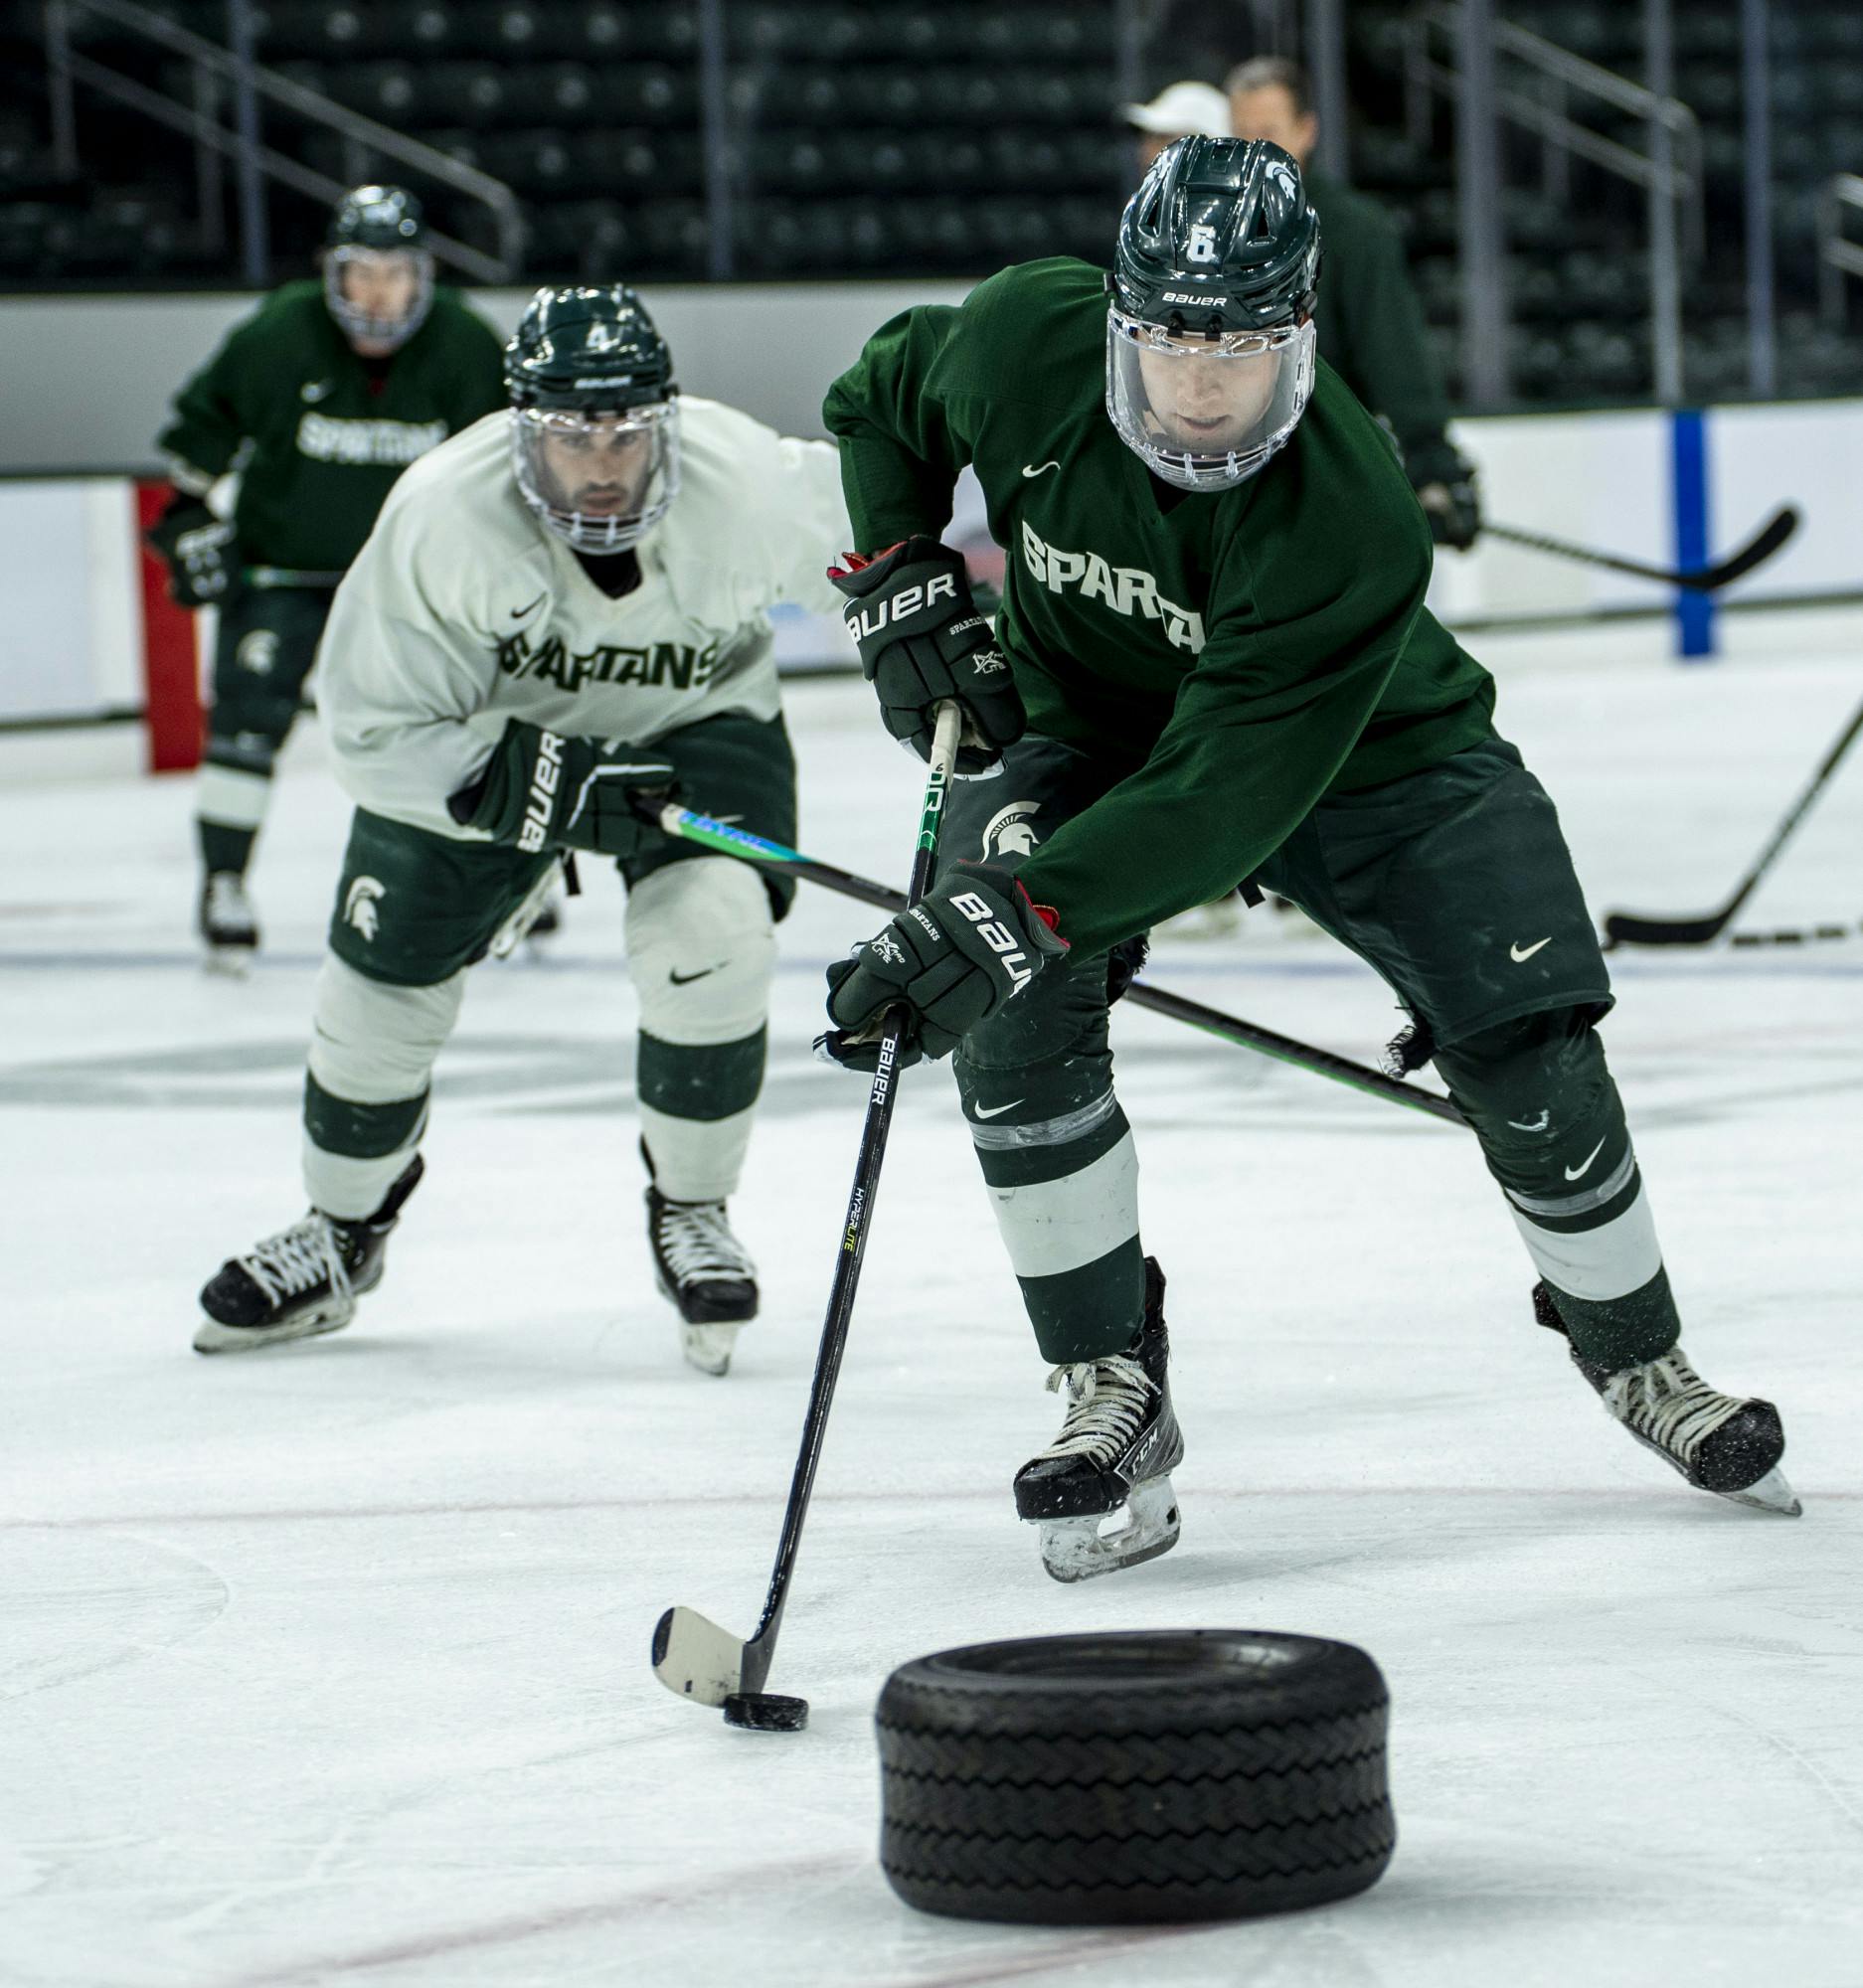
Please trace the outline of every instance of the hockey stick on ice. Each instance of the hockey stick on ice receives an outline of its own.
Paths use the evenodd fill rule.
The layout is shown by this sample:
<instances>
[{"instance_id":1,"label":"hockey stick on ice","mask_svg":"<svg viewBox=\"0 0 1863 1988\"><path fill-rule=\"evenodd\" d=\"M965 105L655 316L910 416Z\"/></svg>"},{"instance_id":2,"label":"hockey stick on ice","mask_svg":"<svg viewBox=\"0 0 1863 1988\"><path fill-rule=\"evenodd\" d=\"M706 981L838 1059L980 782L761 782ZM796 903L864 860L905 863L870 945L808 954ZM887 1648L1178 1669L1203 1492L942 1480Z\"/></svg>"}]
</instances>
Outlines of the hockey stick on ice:
<instances>
[{"instance_id":1,"label":"hockey stick on ice","mask_svg":"<svg viewBox=\"0 0 1863 1988\"><path fill-rule=\"evenodd\" d=\"M1452 1124L1466 1123L1454 1103L1443 1095L1401 1080L1379 1071L1138 980L1121 997L1133 1004L1190 1024L1237 1045ZM677 804L649 811L663 831L768 868L776 868L840 894L889 911L902 909L907 901L901 892Z\"/></svg>"},{"instance_id":2,"label":"hockey stick on ice","mask_svg":"<svg viewBox=\"0 0 1863 1988\"><path fill-rule=\"evenodd\" d=\"M1713 566L1688 572L1652 567L1552 536L1488 521L1481 528L1484 534L1530 549L1692 591L1713 592L1726 587L1772 558L1794 534L1801 520L1796 506L1787 505L1778 510L1745 547Z\"/></svg>"},{"instance_id":3,"label":"hockey stick on ice","mask_svg":"<svg viewBox=\"0 0 1863 1988\"><path fill-rule=\"evenodd\" d=\"M709 1706L724 1706L727 1723L765 1730L796 1730L806 1722L806 1702L762 1693L774 1652L848 1332L897 1091L898 1058L908 1017L904 1005L895 1005L882 1018L883 1031L802 1433L768 1590L757 1630L743 1642L694 1610L676 1605L661 1616L652 1639L653 1671L670 1690ZM939 707L916 849L905 904L917 904L932 882L945 793L957 749L962 718L959 706L949 701Z\"/></svg>"},{"instance_id":4,"label":"hockey stick on ice","mask_svg":"<svg viewBox=\"0 0 1863 1988\"><path fill-rule=\"evenodd\" d=\"M1662 917L1623 912L1608 912L1605 921L1607 944L1676 945L1708 943L1720 935L1761 882L1779 853L1810 809L1863 726L1863 707L1857 709L1729 900L1718 911L1693 917Z\"/></svg>"}]
</instances>

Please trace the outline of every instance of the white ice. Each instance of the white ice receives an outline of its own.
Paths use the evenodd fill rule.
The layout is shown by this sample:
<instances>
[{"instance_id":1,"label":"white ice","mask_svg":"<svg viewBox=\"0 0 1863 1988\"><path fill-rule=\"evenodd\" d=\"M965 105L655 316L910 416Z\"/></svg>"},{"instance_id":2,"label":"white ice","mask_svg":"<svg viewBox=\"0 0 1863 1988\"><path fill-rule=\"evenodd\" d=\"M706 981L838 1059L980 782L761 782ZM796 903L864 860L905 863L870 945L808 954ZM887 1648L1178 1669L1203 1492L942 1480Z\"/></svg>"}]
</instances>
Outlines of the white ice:
<instances>
[{"instance_id":1,"label":"white ice","mask_svg":"<svg viewBox=\"0 0 1863 1988\"><path fill-rule=\"evenodd\" d=\"M482 968L438 1080L427 1179L395 1241L386 1285L339 1336L212 1363L189 1352L196 1289L225 1256L298 1213L297 1111L310 989L347 815L311 736L293 747L254 879L268 945L249 984L205 978L188 935L193 878L186 782L5 783L0 793L0 1129L6 1442L0 1465L0 1974L7 1988L259 1988L259 1984L1097 1984L1110 1977L1256 1988L1562 1988L1623 1983L1847 1988L1863 1980L1863 1409L1857 1357L1863 943L1613 959L1621 1005L1607 1026L1699 1367L1782 1405L1803 1520L1771 1520L1692 1492L1615 1428L1527 1309L1530 1268L1467 1136L1132 1011L1117 1017L1122 1091L1141 1140L1147 1242L1167 1266L1183 1424L1183 1542L1157 1564L1071 1589L1045 1579L1007 1486L1055 1423L942 1069L907 1077L847 1363L772 1687L812 1700L806 1735L745 1736L660 1689L647 1665L656 1614L680 1600L748 1633L762 1599L838 1236L865 1089L808 1058L825 958L875 925L864 909L807 890L784 934L766 1108L736 1215L763 1264L766 1306L724 1383L685 1370L643 1247L617 888L597 876L548 960ZM952 1643L1081 1628L1174 1623L1307 1630L1364 1644L1390 1678L1399 1854L1376 1891L1329 1910L1202 1929L1025 1931L915 1915L879 1873L872 1704L891 1665ZM1728 620L1729 660L1680 670L1652 625L1475 642L1502 674L1501 722L1553 788L1595 906L1691 911L1724 896L1862 692L1855 621L1803 613ZM1326 945L1264 937L1259 916L1233 944L1161 943L1153 978L1337 1050L1370 1059L1399 1019L1369 971ZM851 682L794 689L807 849L898 882L904 876L919 783ZM1863 918L1863 748L1742 923Z\"/></svg>"}]
</instances>

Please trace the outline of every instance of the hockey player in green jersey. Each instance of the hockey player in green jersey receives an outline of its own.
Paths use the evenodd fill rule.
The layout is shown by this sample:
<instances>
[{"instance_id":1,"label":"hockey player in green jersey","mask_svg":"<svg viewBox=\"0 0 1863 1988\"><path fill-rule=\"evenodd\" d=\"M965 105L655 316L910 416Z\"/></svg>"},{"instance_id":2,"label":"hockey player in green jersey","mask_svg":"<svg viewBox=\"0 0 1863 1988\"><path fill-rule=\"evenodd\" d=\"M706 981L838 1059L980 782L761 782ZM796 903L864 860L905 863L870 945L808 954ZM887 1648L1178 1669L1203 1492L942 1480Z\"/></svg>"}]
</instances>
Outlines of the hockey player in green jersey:
<instances>
[{"instance_id":1,"label":"hockey player in green jersey","mask_svg":"<svg viewBox=\"0 0 1863 1988\"><path fill-rule=\"evenodd\" d=\"M241 969L258 942L258 928L244 881L269 796L273 764L294 720L336 585L364 543L395 480L417 457L503 404L499 337L451 291L436 286L420 203L400 188L367 184L345 195L333 211L319 279L288 282L232 332L214 358L182 388L159 443L178 493L149 536L169 566L171 592L183 605L219 608L213 703L195 807L203 870L198 921L211 963ZM241 479L233 516L222 520L206 502L210 487L235 468Z\"/></svg>"},{"instance_id":2,"label":"hockey player in green jersey","mask_svg":"<svg viewBox=\"0 0 1863 1988\"><path fill-rule=\"evenodd\" d=\"M203 1291L198 1351L242 1352L343 1328L382 1276L389 1236L421 1177L431 1072L457 1018L470 969L524 919L569 850L612 860L626 886L626 957L639 1008L635 1081L651 1259L693 1366L721 1375L760 1298L755 1266L728 1222L762 1080L775 926L795 887L663 833L640 813L682 788L695 804L787 843L795 838L794 764L781 714L768 607L789 600L825 612L837 602L822 567L847 530L834 448L781 437L736 410L677 393L670 353L636 294L619 285L539 290L505 356L510 405L429 453L400 481L336 595L322 649L320 707L339 779L357 804L317 988L303 1111L303 1168L310 1213L226 1262Z\"/></svg>"},{"instance_id":3,"label":"hockey player in green jersey","mask_svg":"<svg viewBox=\"0 0 1863 1988\"><path fill-rule=\"evenodd\" d=\"M1140 1244L1133 1138L1112 1087L1106 1012L1151 924L1250 881L1290 900L1382 973L1410 1014L1409 1067L1433 1060L1473 1128L1539 1274L1534 1304L1616 1419L1704 1490L1790 1511L1777 1408L1711 1389L1690 1368L1624 1115L1595 1028L1613 996L1550 799L1491 722L1495 685L1423 605L1433 558L1429 525L1380 429L1313 351L1320 235L1291 158L1268 143L1189 137L1160 156L1123 215L1112 274L1064 258L1006 268L956 307L914 308L881 329L827 397L858 551L836 579L889 729L925 749L937 700L960 700L971 744L945 807L940 876L928 898L831 971L829 1051L859 1065L878 1015L904 1001L919 1051L953 1058L963 1111L1037 1340L1069 1402L1060 1435L1016 1475L1015 1497L1057 1578L1079 1578L1167 1551L1179 1526L1168 1473L1183 1451L1168 1392L1161 1275ZM938 543L957 470L973 465L1009 563L994 639L968 599L960 560Z\"/></svg>"}]
</instances>

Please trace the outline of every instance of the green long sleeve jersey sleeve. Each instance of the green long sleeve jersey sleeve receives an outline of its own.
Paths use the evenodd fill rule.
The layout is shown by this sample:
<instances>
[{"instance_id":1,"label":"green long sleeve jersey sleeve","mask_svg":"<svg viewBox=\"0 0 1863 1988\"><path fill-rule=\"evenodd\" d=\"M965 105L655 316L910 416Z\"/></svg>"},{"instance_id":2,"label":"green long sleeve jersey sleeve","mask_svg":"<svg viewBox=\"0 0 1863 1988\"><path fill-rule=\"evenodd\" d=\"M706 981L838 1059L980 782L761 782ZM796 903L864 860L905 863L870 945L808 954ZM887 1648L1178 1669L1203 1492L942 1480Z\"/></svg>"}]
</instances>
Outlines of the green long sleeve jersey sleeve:
<instances>
[{"instance_id":1,"label":"green long sleeve jersey sleeve","mask_svg":"<svg viewBox=\"0 0 1863 1988\"><path fill-rule=\"evenodd\" d=\"M956 307L918 307L886 324L829 392L824 417L842 444L842 474L858 551L875 552L913 533L941 533L959 468L974 465L995 537L1009 552L997 633L1036 731L1098 753L1113 781L1101 798L1039 845L1020 872L1032 897L1057 909L1062 934L1091 952L1244 882L1328 791L1369 788L1440 760L1489 734L1493 682L1423 606L1433 556L1428 526L1382 431L1322 362L1311 403L1289 442L1252 479L1218 494L1185 493L1161 485L1119 438L1103 409L1105 297L1100 270L1059 257L1005 269Z\"/></svg>"},{"instance_id":2,"label":"green long sleeve jersey sleeve","mask_svg":"<svg viewBox=\"0 0 1863 1988\"><path fill-rule=\"evenodd\" d=\"M157 443L179 485L198 493L232 468L242 471L235 521L244 562L325 574L345 571L362 547L391 488L404 469L429 449L506 404L497 334L449 289L437 290L424 323L387 362L373 366L354 351L326 308L321 282L308 280L284 285L231 332L211 360L185 384Z\"/></svg>"}]
</instances>

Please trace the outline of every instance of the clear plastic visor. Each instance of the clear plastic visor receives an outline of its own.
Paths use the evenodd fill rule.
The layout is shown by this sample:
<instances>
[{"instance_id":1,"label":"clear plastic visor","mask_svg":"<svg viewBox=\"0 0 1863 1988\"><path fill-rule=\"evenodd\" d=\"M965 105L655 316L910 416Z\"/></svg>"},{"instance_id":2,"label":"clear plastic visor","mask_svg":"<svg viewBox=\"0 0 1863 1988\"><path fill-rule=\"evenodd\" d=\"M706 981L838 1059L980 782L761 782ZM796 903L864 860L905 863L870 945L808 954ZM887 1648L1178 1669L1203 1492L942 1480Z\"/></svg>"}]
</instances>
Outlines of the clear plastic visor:
<instances>
[{"instance_id":1,"label":"clear plastic visor","mask_svg":"<svg viewBox=\"0 0 1863 1988\"><path fill-rule=\"evenodd\" d=\"M406 342L423 323L431 304L434 272L433 255L424 248L381 249L341 246L326 251L324 262L325 297L331 315L350 340L391 350Z\"/></svg>"},{"instance_id":2,"label":"clear plastic visor","mask_svg":"<svg viewBox=\"0 0 1863 1988\"><path fill-rule=\"evenodd\" d=\"M1310 396L1314 369L1314 329L1310 320L1258 333L1233 333L1213 339L1176 336L1111 309L1107 329L1107 413L1121 436L1160 478L1180 488L1209 492L1236 484L1256 472L1292 432Z\"/></svg>"},{"instance_id":3,"label":"clear plastic visor","mask_svg":"<svg viewBox=\"0 0 1863 1988\"><path fill-rule=\"evenodd\" d=\"M545 528L581 552L598 555L623 551L639 542L664 516L678 489L679 468L677 403L670 401L620 413L592 414L536 409L513 410L512 439L515 473L522 494Z\"/></svg>"}]
</instances>

